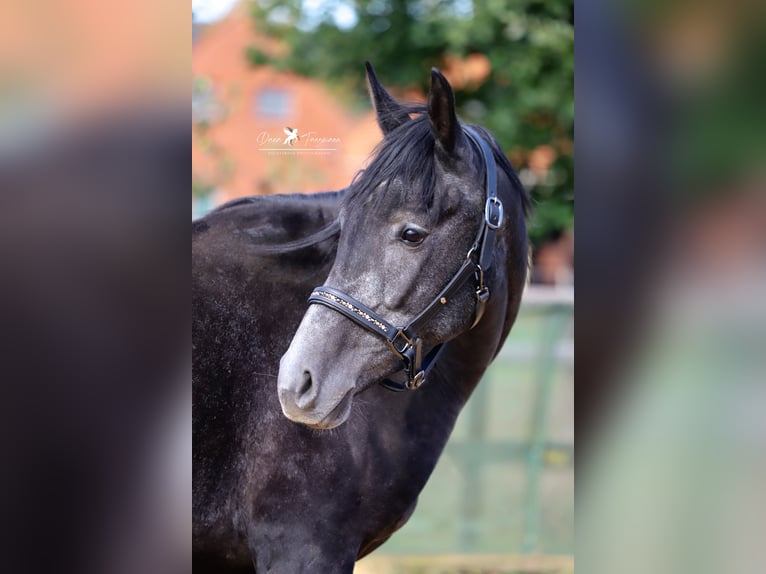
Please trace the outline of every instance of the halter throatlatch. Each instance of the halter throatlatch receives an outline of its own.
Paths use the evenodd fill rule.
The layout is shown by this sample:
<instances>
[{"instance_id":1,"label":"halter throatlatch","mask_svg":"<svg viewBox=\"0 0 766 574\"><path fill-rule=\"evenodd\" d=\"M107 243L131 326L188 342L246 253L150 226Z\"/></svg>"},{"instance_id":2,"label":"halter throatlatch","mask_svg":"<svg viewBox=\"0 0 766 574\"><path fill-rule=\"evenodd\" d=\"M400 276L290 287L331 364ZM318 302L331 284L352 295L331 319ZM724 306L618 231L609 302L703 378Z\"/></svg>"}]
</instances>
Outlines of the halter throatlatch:
<instances>
[{"instance_id":1,"label":"halter throatlatch","mask_svg":"<svg viewBox=\"0 0 766 574\"><path fill-rule=\"evenodd\" d=\"M491 293L485 282L485 274L491 267L495 243L495 233L503 224L503 204L497 196L497 172L491 149L481 136L470 127L464 125L463 130L472 142L480 149L486 172L486 199L483 221L462 265L441 292L432 300L430 304L405 326L396 327L361 302L338 290L328 286L316 287L308 299L309 304L320 304L339 312L360 326L385 339L390 349L402 363L407 379L404 384L386 379L380 383L388 389L397 391L414 390L424 383L440 352L442 345L438 343L424 358L422 354L422 341L417 335L423 325L462 288L470 278L474 277L476 301L472 328L478 324L483 315Z\"/></svg>"}]
</instances>

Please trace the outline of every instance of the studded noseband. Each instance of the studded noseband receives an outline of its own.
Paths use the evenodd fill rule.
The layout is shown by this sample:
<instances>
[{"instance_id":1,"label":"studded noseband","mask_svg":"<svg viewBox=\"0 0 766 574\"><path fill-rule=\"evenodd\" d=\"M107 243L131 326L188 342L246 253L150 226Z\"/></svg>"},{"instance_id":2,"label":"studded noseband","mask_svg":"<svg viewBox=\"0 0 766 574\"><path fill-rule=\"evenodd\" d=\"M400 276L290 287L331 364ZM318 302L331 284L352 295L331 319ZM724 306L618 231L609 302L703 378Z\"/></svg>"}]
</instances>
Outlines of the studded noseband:
<instances>
[{"instance_id":1,"label":"studded noseband","mask_svg":"<svg viewBox=\"0 0 766 574\"><path fill-rule=\"evenodd\" d=\"M376 312L347 294L328 286L321 286L314 289L308 300L309 304L320 304L339 312L359 325L384 339L393 353L401 360L408 379L404 384L386 379L380 383L388 389L397 391L414 390L424 383L428 373L435 363L442 346L437 344L424 359L422 355L422 341L417 334L422 326L444 305L449 301L470 278L474 277L476 304L472 329L482 319L490 293L484 281L485 272L491 267L495 241L495 233L503 225L503 204L497 196L497 179L496 166L490 147L478 133L466 125L462 129L481 151L486 173L486 200L483 220L476 237L462 265L449 282L428 306L405 326L397 327L387 321Z\"/></svg>"}]
</instances>

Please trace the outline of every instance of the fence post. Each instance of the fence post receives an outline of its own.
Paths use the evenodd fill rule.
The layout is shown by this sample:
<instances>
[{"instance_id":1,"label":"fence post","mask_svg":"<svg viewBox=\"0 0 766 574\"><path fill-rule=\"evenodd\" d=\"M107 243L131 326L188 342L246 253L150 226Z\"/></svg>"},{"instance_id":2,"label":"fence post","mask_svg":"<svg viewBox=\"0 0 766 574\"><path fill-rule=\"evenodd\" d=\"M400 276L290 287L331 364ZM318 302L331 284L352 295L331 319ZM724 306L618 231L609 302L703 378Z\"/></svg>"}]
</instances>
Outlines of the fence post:
<instances>
[{"instance_id":1,"label":"fence post","mask_svg":"<svg viewBox=\"0 0 766 574\"><path fill-rule=\"evenodd\" d=\"M481 479L484 462L475 452L475 456L464 457L461 466L461 473L463 480L463 492L460 498L459 547L462 552L468 553L476 551L477 541L479 537L482 500L482 488ZM488 390L490 386L489 381L485 379L476 387L468 404L468 424L466 440L468 444L479 445L486 438ZM490 377L488 371L485 377Z\"/></svg>"},{"instance_id":2,"label":"fence post","mask_svg":"<svg viewBox=\"0 0 766 574\"><path fill-rule=\"evenodd\" d=\"M563 333L569 324L570 314L568 305L554 304L547 311L543 326L543 339L539 356L538 372L531 424L531 438L527 456L527 493L525 497L525 524L522 551L527 554L538 550L540 534L540 482L543 468L548 421L549 406L558 365L556 352Z\"/></svg>"}]
</instances>

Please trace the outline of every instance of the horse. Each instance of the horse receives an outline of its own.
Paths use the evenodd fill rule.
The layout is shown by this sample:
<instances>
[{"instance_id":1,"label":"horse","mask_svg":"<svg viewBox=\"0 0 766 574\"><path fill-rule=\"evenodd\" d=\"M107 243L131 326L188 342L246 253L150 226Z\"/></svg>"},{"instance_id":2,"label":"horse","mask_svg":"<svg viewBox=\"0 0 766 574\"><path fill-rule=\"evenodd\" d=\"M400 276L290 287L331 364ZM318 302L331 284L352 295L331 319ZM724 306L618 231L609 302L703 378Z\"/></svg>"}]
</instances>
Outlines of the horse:
<instances>
[{"instance_id":1,"label":"horse","mask_svg":"<svg viewBox=\"0 0 766 574\"><path fill-rule=\"evenodd\" d=\"M355 562L381 545L408 520L453 428L457 416L498 351L515 321L526 279L528 255L526 221L531 201L502 150L486 129L458 121L452 87L439 71L433 68L427 104L400 104L383 87L367 62L368 88L383 137L369 163L343 191L246 198L228 203L192 224L193 377L193 561L196 572L350 574Z\"/></svg>"}]
</instances>

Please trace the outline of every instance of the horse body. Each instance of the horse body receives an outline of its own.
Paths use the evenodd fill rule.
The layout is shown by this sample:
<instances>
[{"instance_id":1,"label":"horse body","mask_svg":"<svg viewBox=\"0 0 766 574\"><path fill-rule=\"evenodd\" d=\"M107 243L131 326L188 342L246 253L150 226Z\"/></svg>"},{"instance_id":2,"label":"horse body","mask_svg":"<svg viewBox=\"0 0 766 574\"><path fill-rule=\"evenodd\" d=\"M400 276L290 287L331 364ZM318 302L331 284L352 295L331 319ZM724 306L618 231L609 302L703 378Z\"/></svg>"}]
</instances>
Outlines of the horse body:
<instances>
[{"instance_id":1,"label":"horse body","mask_svg":"<svg viewBox=\"0 0 766 574\"><path fill-rule=\"evenodd\" d=\"M355 560L375 549L406 522L445 445L461 409L507 335L517 313L526 270L526 247L523 210L517 208L507 217L510 230L501 235L495 248L492 294L484 319L475 327L448 340L426 383L415 392L395 393L355 377L354 405L340 416L337 406L332 409L331 430L321 430L291 421L277 391L290 382L285 355L291 364L303 357L321 356L337 339L333 331L347 327L360 343L334 367L353 374L350 358L355 351L363 373L366 361L375 366L377 356L364 345L383 345L324 308L310 322L305 302L314 287L341 274L336 259L345 246L337 222L348 207L348 191L302 196L277 196L234 202L193 224L193 310L194 567L200 572L313 572L349 574ZM520 202L507 175L500 171L503 202ZM387 113L380 122L385 132L409 119ZM329 327L325 337L311 339L316 318ZM372 377L383 376L370 366Z\"/></svg>"},{"instance_id":2,"label":"horse body","mask_svg":"<svg viewBox=\"0 0 766 574\"><path fill-rule=\"evenodd\" d=\"M282 417L274 389L278 361L303 312L298 302L307 297L311 281L324 279L334 259L335 241L332 237L306 249L280 255L262 252L253 246L282 244L298 238L307 231L320 229L336 218L339 193L307 196L261 197L246 201L237 201L194 223L192 236L193 338L194 549L201 556L219 556L221 547L227 549L226 561L250 563L247 528L237 518L255 495L245 491L261 481L250 482L254 470L274 464L268 460L269 448L266 439L285 435L282 428L268 428L270 423L291 429L292 425ZM254 434L260 434L262 439L251 440Z\"/></svg>"}]
</instances>

